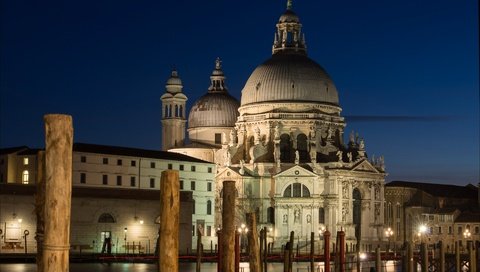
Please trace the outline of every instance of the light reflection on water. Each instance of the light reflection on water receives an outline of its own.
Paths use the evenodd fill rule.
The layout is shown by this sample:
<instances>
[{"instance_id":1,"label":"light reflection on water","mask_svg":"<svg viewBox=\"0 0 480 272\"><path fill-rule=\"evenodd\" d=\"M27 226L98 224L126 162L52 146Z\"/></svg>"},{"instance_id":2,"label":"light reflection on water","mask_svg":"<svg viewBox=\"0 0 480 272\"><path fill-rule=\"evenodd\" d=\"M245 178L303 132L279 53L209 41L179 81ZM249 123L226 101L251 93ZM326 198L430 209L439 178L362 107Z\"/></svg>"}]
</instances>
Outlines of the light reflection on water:
<instances>
[{"instance_id":1,"label":"light reflection on water","mask_svg":"<svg viewBox=\"0 0 480 272\"><path fill-rule=\"evenodd\" d=\"M158 272L158 268L156 264L148 263L72 263L70 266L70 272L88 272L90 271L101 272ZM36 272L36 265L28 263L29 264L0 264L0 272ZM309 262L293 262L293 271L309 271ZM217 268L216 263L202 263L201 268L201 272L216 272ZM179 271L195 271L196 263L179 263ZM387 272L400 271L400 266L392 264L394 262L387 262L382 265ZM268 271L283 271L283 263L268 263ZM362 266L362 271L369 271L369 268L374 266L374 263L368 262ZM240 263L240 271L249 272L248 263ZM315 263L315 271L324 271L323 263ZM352 267L354 272L356 269Z\"/></svg>"}]
</instances>

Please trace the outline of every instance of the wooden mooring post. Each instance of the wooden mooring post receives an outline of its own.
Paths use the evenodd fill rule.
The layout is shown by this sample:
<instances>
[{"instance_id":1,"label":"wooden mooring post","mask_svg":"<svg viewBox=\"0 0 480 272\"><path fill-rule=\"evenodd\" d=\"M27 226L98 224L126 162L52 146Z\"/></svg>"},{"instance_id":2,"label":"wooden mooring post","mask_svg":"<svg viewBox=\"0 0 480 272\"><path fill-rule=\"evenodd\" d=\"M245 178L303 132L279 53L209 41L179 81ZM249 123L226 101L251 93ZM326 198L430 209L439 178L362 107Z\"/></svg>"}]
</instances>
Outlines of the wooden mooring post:
<instances>
[{"instance_id":1,"label":"wooden mooring post","mask_svg":"<svg viewBox=\"0 0 480 272\"><path fill-rule=\"evenodd\" d=\"M161 173L160 192L160 214L159 247L159 271L164 272L168 271L174 272L178 272L178 259L179 245L178 241L179 237L179 209L180 205L179 188L179 174L177 170L166 170Z\"/></svg>"},{"instance_id":2,"label":"wooden mooring post","mask_svg":"<svg viewBox=\"0 0 480 272\"><path fill-rule=\"evenodd\" d=\"M42 263L43 267L42 272L64 272L69 271L69 255L70 245L69 241L70 233L71 202L72 180L72 160L73 134L72 117L68 115L52 114L44 115L45 131L45 174L46 180L45 189L44 218L45 222Z\"/></svg>"},{"instance_id":3,"label":"wooden mooring post","mask_svg":"<svg viewBox=\"0 0 480 272\"><path fill-rule=\"evenodd\" d=\"M221 239L222 253L222 272L233 272L235 267L234 251L235 243L235 202L236 194L235 181L228 180L223 182L223 190L222 213L222 235Z\"/></svg>"},{"instance_id":4,"label":"wooden mooring post","mask_svg":"<svg viewBox=\"0 0 480 272\"><path fill-rule=\"evenodd\" d=\"M261 263L260 258L258 234L257 230L256 221L256 213L247 213L246 216L247 225L249 230L247 234L248 239L249 253L249 270L252 272L262 272L260 268Z\"/></svg>"}]
</instances>

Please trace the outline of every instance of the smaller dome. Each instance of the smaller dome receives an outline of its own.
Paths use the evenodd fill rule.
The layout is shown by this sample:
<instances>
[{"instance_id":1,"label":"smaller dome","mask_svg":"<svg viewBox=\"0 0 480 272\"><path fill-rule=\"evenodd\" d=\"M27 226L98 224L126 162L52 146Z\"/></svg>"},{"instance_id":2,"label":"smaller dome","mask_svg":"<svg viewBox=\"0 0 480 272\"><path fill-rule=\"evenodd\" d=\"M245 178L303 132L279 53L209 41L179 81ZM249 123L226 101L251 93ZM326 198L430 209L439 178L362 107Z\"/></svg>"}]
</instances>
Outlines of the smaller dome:
<instances>
[{"instance_id":1,"label":"smaller dome","mask_svg":"<svg viewBox=\"0 0 480 272\"><path fill-rule=\"evenodd\" d=\"M188 128L207 127L234 127L239 115L238 109L239 107L239 101L227 93L213 93L209 92L196 101L190 111L188 121Z\"/></svg>"},{"instance_id":2,"label":"smaller dome","mask_svg":"<svg viewBox=\"0 0 480 272\"><path fill-rule=\"evenodd\" d=\"M221 65L221 61L218 57L215 62L215 68L210 76L211 82L208 92L195 102L190 111L188 121L188 128L207 127L234 127L239 114L238 109L240 104L239 101L230 95L225 84L225 77Z\"/></svg>"},{"instance_id":3,"label":"smaller dome","mask_svg":"<svg viewBox=\"0 0 480 272\"><path fill-rule=\"evenodd\" d=\"M166 82L166 86L165 84L166 91L173 94L173 93L177 93L182 92L183 86L182 82L178 75L178 72L174 69L173 69L169 78Z\"/></svg>"}]
</instances>

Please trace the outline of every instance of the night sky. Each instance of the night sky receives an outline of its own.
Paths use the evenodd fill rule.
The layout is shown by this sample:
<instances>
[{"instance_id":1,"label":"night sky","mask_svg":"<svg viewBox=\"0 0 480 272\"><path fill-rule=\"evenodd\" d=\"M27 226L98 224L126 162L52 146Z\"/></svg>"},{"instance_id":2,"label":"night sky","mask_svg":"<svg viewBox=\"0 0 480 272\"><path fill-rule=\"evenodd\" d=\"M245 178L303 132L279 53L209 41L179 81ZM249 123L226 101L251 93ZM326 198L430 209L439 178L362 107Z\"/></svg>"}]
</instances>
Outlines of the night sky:
<instances>
[{"instance_id":1,"label":"night sky","mask_svg":"<svg viewBox=\"0 0 480 272\"><path fill-rule=\"evenodd\" d=\"M44 147L43 115L47 113L64 113L74 115L74 142L80 142L154 149L160 149L160 98L172 67L176 67L184 84L184 91L189 98L188 107L207 90L216 57L221 57L230 93L238 98L245 82L255 67L270 57L276 21L286 8L286 0L248 1L221 1L217 0L195 1L32 1L1 1L0 137L0 148L22 145ZM347 119L346 138L352 129L364 137L368 155L384 155L388 173L387 180L407 180L465 185L479 183L479 107L478 2L470 0L402 0L338 1L298 0L293 2L293 10L299 15L306 38L309 56L325 68L333 79L339 91L342 113Z\"/></svg>"}]
</instances>

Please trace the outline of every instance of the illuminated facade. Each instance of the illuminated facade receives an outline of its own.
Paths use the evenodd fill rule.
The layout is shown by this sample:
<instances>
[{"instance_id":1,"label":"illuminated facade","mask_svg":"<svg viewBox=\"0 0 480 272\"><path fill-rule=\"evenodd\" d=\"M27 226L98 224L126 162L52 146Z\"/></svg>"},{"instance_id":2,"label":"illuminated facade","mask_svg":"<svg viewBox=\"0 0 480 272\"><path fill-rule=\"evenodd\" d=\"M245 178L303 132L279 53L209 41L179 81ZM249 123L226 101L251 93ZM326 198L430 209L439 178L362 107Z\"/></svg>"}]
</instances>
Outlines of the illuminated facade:
<instances>
[{"instance_id":1,"label":"illuminated facade","mask_svg":"<svg viewBox=\"0 0 480 272\"><path fill-rule=\"evenodd\" d=\"M240 103L228 94L219 59L211 78L211 85L206 95L195 103L188 117L188 144L168 150L215 162L217 166L216 185L216 223L221 222L221 201L222 181L235 180L238 192L237 213L237 225L243 224L245 212L256 212L259 225L273 229L269 235L277 248L285 243L290 232L295 230L295 236L310 237L310 233L326 228L335 236L340 229L346 230L347 244L355 247L360 242L365 249L384 240L384 189L385 171L383 157L368 159L364 140L352 132L344 143L345 120L342 116L337 90L331 78L323 68L307 56L306 44L300 21L289 5L287 9L280 17L277 24L272 47L272 56L254 70L242 90ZM170 137L168 130L161 136Z\"/></svg>"}]
</instances>

